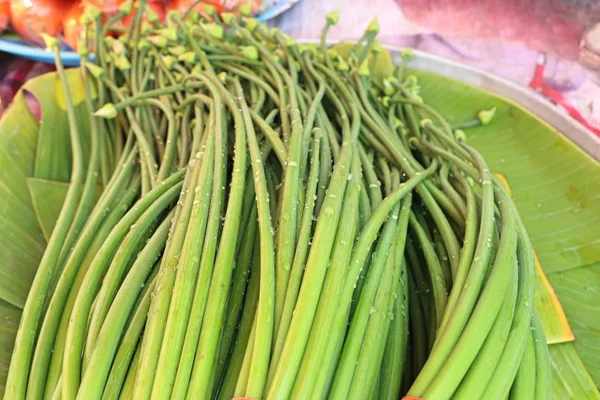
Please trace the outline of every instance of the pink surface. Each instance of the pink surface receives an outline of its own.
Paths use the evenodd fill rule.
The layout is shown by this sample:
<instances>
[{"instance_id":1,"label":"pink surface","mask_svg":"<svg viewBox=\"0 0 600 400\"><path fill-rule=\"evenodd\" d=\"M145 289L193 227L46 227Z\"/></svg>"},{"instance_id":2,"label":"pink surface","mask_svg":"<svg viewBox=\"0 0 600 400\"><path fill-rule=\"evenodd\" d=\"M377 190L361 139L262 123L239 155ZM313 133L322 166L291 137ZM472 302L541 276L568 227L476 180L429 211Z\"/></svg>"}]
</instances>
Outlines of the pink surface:
<instances>
[{"instance_id":1,"label":"pink surface","mask_svg":"<svg viewBox=\"0 0 600 400\"><path fill-rule=\"evenodd\" d=\"M10 56L0 53L0 116L11 102L13 98L22 85L29 79L48 72L54 70L53 66L39 63ZM25 98L34 116L39 119L41 116L41 111L37 100L31 95L26 92Z\"/></svg>"},{"instance_id":2,"label":"pink surface","mask_svg":"<svg viewBox=\"0 0 600 400\"><path fill-rule=\"evenodd\" d=\"M523 43L535 50L554 53L562 57L575 60L579 58L579 45L585 30L600 20L600 2L592 0L427 0L396 0L404 14L410 21L443 34L495 39Z\"/></svg>"}]
</instances>

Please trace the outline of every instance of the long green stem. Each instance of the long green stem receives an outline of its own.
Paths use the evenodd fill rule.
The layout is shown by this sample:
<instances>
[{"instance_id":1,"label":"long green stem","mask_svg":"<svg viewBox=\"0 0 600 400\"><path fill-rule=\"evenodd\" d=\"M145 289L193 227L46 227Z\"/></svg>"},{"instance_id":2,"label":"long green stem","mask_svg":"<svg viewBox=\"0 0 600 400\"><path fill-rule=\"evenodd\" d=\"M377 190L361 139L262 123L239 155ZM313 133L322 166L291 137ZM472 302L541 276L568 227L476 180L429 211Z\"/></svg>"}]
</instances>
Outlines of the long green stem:
<instances>
[{"instance_id":1,"label":"long green stem","mask_svg":"<svg viewBox=\"0 0 600 400\"><path fill-rule=\"evenodd\" d=\"M95 314L90 312L102 279L121 243L133 225L149 219L154 219L156 214L168 207L177 197L181 189L181 181L183 174L175 174L164 183L140 199L115 227L105 241L92 262L84 279L74 304L70 323L67 332L63 369L63 397L68 398L75 398L79 387L82 365L81 355L84 350L84 343L86 339L86 329L89 325L87 316ZM88 352L92 350L95 343L91 342L86 348L91 347Z\"/></svg>"},{"instance_id":2,"label":"long green stem","mask_svg":"<svg viewBox=\"0 0 600 400\"><path fill-rule=\"evenodd\" d=\"M241 214L243 193L245 188L245 171L247 155L246 144L246 126L238 106L229 95L224 94L225 90L222 86L221 91L224 95L224 99L233 115L235 135L233 170L227 208L220 243L215 262L214 272L211 282L211 290L207 300L205 318L213 324L209 329L203 329L200 338L196 355L196 359L188 392L188 396L195 398L202 398L209 395L212 391L210 384L210 373L214 365L217 354L216 344L221 334L221 330L224 323L223 315L228 294L220 288L229 287L234 261L235 252L229 251L228 243L235 243L238 233ZM218 81L213 77L209 77L214 82Z\"/></svg>"},{"instance_id":3,"label":"long green stem","mask_svg":"<svg viewBox=\"0 0 600 400\"><path fill-rule=\"evenodd\" d=\"M64 203L32 284L20 321L6 384L7 399L24 399L27 391L31 363L38 331L44 311L43 307L49 293L50 281L56 269L60 267L58 263L62 248L76 214L77 206L83 191L83 186L85 180L81 139L77 121L70 93L70 89L63 68L59 49L57 44L53 49L56 58L57 70L61 80L66 99L72 154L72 164L71 179Z\"/></svg>"}]
</instances>

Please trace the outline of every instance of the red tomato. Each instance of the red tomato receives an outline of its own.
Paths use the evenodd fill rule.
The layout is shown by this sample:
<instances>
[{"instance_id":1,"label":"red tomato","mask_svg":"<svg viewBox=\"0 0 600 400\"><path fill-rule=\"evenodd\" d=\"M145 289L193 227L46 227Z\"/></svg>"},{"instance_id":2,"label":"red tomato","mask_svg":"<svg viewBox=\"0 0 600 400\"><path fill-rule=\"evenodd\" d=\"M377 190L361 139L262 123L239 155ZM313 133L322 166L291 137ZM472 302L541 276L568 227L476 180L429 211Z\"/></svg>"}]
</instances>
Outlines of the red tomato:
<instances>
[{"instance_id":1,"label":"red tomato","mask_svg":"<svg viewBox=\"0 0 600 400\"><path fill-rule=\"evenodd\" d=\"M81 3L75 3L70 9L66 15L63 21L63 34L65 42L74 49L78 48L77 47L77 41L84 28L80 21L80 17L81 17L85 9L84 5Z\"/></svg>"},{"instance_id":2,"label":"red tomato","mask_svg":"<svg viewBox=\"0 0 600 400\"><path fill-rule=\"evenodd\" d=\"M177 11L181 15L185 14L191 7L202 14L204 14L203 6L208 5L214 6L218 14L223 13L224 9L220 1L202 1L198 2L198 4L196 0L171 0L167 7L167 11ZM197 4L194 6L195 2Z\"/></svg>"},{"instance_id":3,"label":"red tomato","mask_svg":"<svg viewBox=\"0 0 600 400\"><path fill-rule=\"evenodd\" d=\"M164 22L166 11L164 2L161 0L147 0L146 6L154 13L158 16L160 22ZM127 28L131 27L134 21L137 10L134 8L130 14L122 19L121 24ZM146 17L145 12L142 17L142 20L145 20Z\"/></svg>"},{"instance_id":4,"label":"red tomato","mask_svg":"<svg viewBox=\"0 0 600 400\"><path fill-rule=\"evenodd\" d=\"M7 27L10 21L10 4L9 0L0 0L0 33L4 31Z\"/></svg>"},{"instance_id":5,"label":"red tomato","mask_svg":"<svg viewBox=\"0 0 600 400\"><path fill-rule=\"evenodd\" d=\"M62 18L64 14L64 10L69 9L73 3L73 0L10 0L11 24L14 30L27 40L42 44L43 42L40 36L42 32L55 37L60 31L62 27Z\"/></svg>"}]
</instances>

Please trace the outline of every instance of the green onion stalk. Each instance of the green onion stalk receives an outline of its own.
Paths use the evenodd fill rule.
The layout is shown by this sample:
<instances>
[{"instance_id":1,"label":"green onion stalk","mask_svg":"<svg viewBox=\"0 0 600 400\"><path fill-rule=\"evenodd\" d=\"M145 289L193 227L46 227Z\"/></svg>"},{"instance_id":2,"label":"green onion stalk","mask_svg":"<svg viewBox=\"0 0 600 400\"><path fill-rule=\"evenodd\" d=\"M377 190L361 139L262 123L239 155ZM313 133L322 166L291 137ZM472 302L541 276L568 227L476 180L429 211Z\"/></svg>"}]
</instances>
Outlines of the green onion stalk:
<instances>
[{"instance_id":1,"label":"green onion stalk","mask_svg":"<svg viewBox=\"0 0 600 400\"><path fill-rule=\"evenodd\" d=\"M68 72L62 67L57 39L45 38L56 55L57 71L66 100L72 161L69 188L22 313L6 383L5 399L213 399L250 398L395 399L406 395L423 399L480 398L549 399L552 391L549 352L534 304L534 259L528 235L516 207L480 153L469 145L464 129L481 125L494 130L493 110L478 112L477 119L453 126L421 96L419 80L403 65L393 66L377 39L379 24L372 20L358 44L327 45L327 33L340 19L337 13L328 14L320 43L303 44L251 17L247 6L236 15L201 6L181 15L171 12L160 22L143 2L124 4L115 16L103 22L97 9L90 8L85 15L86 30L79 47L84 101L75 105ZM115 29L119 20L136 6L132 30Z\"/></svg>"}]
</instances>

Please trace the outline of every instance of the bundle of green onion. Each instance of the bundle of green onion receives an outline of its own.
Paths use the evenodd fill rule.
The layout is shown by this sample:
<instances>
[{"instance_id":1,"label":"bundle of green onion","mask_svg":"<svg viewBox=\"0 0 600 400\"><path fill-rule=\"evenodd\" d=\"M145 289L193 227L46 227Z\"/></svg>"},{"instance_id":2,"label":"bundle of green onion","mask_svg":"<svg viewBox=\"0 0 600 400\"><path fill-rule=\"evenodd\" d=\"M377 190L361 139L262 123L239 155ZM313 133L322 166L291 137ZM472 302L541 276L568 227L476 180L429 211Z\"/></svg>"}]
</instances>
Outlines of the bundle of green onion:
<instances>
[{"instance_id":1,"label":"bundle of green onion","mask_svg":"<svg viewBox=\"0 0 600 400\"><path fill-rule=\"evenodd\" d=\"M415 76L404 76L402 64L394 68L376 38L379 26L372 22L359 44L327 47L324 37L338 15L328 15L321 44L299 44L286 35L251 18L191 13L183 19L172 13L164 26L151 17L142 23L140 6L133 30L113 39L105 35L131 4L103 26L93 9L84 16L89 30L80 47L88 122L79 125L59 57L56 62L67 95L72 153L72 175L69 191L25 305L10 367L5 399L230 399L236 397L275 399L397 399L406 394L427 399L549 399L551 390L548 351L533 305L533 256L527 235L513 203L479 154L465 143L463 132L453 130L438 113L422 101ZM91 44L95 50L95 62L87 54ZM103 190L98 200L95 195L98 184ZM58 53L56 41L47 42Z\"/></svg>"}]
</instances>

